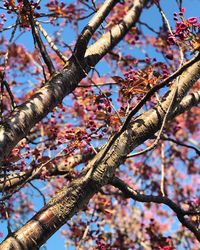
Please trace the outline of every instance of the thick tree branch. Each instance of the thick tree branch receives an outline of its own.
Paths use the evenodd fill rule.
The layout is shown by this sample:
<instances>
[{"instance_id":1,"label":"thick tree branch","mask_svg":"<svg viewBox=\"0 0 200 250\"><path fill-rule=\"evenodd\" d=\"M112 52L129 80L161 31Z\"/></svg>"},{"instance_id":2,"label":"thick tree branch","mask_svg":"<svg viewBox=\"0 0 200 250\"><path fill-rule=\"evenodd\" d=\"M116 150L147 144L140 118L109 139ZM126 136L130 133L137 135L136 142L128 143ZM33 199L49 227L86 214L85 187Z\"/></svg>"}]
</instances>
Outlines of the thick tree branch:
<instances>
[{"instance_id":1,"label":"thick tree branch","mask_svg":"<svg viewBox=\"0 0 200 250\"><path fill-rule=\"evenodd\" d=\"M51 79L47 82L45 86L35 93L28 101L16 108L8 118L0 125L0 161L4 160L4 158L8 156L10 152L19 141L26 136L32 127L43 118L56 106L61 103L63 98L70 93L77 87L79 82L83 79L90 69L84 61L72 56L61 71L52 75ZM94 66L103 56L119 42L137 21L141 12L147 1L148 0L136 0L132 8L121 25L117 25L112 32L112 42L110 37L106 36L102 38L104 42L103 45L108 44L109 46L102 47L102 42L92 47L86 54L90 55L89 58L93 61L92 65ZM96 60L96 55L99 59Z\"/></svg>"},{"instance_id":2,"label":"thick tree branch","mask_svg":"<svg viewBox=\"0 0 200 250\"><path fill-rule=\"evenodd\" d=\"M191 231L195 235L198 240L199 242L200 240L200 232L189 220L185 218L185 214L186 215L190 214L190 210L188 214L188 212L184 210L180 207L174 202L172 200L165 196L158 196L141 194L133 189L120 179L116 177L114 177L110 184L122 191L122 192L125 196L125 197L134 199L135 200L141 202L152 202L160 204L164 204L166 205L174 211L177 217L181 223Z\"/></svg>"},{"instance_id":3,"label":"thick tree branch","mask_svg":"<svg viewBox=\"0 0 200 250\"><path fill-rule=\"evenodd\" d=\"M102 37L89 47L86 52L85 57L87 63L90 67L94 67L99 60L107 53L113 49L123 38L127 33L135 24L138 19L139 16L141 11L144 7L148 1L146 0L135 0L133 6L127 13L124 17L122 21L118 24L112 27L111 30L106 33L102 35ZM96 49L98 46L98 54Z\"/></svg>"},{"instance_id":4,"label":"thick tree branch","mask_svg":"<svg viewBox=\"0 0 200 250\"><path fill-rule=\"evenodd\" d=\"M132 123L120 136L115 142L102 160L94 170L92 174L84 174L70 184L70 186L65 188L59 193L24 226L15 233L7 238L0 246L0 250L15 249L37 249L56 231L68 220L79 211L84 208L95 193L99 191L101 187L109 183L112 179L116 169L125 159L127 154L143 142L151 137L151 135L158 131L161 125L165 112L166 106L170 99L170 94L166 97L165 97L162 104L164 108L158 107L148 111L135 119ZM180 104L177 107L175 111L171 113L168 119L172 119L176 116L199 102L199 95L193 94L184 98ZM101 156L102 152L100 151L89 164L90 170ZM179 81L180 87L186 85L185 79L190 80L190 78L183 78L183 82ZM197 80L192 76L193 81Z\"/></svg>"},{"instance_id":5,"label":"thick tree branch","mask_svg":"<svg viewBox=\"0 0 200 250\"><path fill-rule=\"evenodd\" d=\"M81 59L83 58L87 48L89 41L94 33L102 23L106 17L110 12L115 5L120 1L117 0L106 0L100 8L96 13L93 18L89 21L88 25L84 28L79 37L76 44L75 48L74 53L77 58Z\"/></svg>"},{"instance_id":6,"label":"thick tree branch","mask_svg":"<svg viewBox=\"0 0 200 250\"><path fill-rule=\"evenodd\" d=\"M184 97L180 103L176 108L173 113L173 116L175 116L179 114L184 112L185 111L189 110L194 106L195 106L199 105L200 101L200 89L199 91L192 93Z\"/></svg>"},{"instance_id":7,"label":"thick tree branch","mask_svg":"<svg viewBox=\"0 0 200 250\"><path fill-rule=\"evenodd\" d=\"M173 100L173 107L170 107L170 109L175 109L177 105L187 93L194 84L200 77L200 62L195 60L199 60L199 54L174 73L172 77L169 77L155 87L152 88L143 98L129 114L119 132L113 135L100 153L100 156L95 163L91 163L95 166L99 164L107 154L110 149L120 137L123 133L123 132L127 130L130 125L131 121L133 117L146 102L160 87L165 85L171 78L179 76L174 84L172 84L169 90L162 99L162 105L159 103L155 109L144 113L146 115L140 120L150 122L152 122L154 118L160 123L155 126L162 127L163 119L165 119L168 117L165 117L171 103ZM196 98L198 99L198 93L193 100L194 103L196 103L194 99ZM148 136L151 138L155 132L151 132L153 133ZM147 118L149 113L152 117ZM166 115L170 118L170 113ZM149 123L147 127L152 127ZM192 66L188 68L189 64ZM138 119L139 121L140 117L136 119ZM122 152L118 152L119 154ZM185 69L185 71L182 70ZM143 129L146 130L146 128ZM174 95L175 92L175 97Z\"/></svg>"}]
</instances>

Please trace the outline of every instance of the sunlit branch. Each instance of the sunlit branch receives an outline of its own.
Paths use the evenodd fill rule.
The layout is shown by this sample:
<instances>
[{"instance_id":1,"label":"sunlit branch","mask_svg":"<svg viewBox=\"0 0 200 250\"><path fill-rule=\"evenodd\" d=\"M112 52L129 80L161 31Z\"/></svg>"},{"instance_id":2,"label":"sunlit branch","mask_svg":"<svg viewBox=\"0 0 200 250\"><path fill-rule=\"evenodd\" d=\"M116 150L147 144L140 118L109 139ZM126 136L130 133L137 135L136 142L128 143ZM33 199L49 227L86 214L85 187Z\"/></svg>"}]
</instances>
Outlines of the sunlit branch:
<instances>
[{"instance_id":1,"label":"sunlit branch","mask_svg":"<svg viewBox=\"0 0 200 250\"><path fill-rule=\"evenodd\" d=\"M183 112L188 110L194 106L197 106L200 102L200 91L197 91L197 92L190 94L182 99L182 100L176 107L174 111L170 114L169 115L170 117L174 117L182 113ZM134 157L140 155L149 151L153 149L154 143L147 148L137 153L127 155L127 158ZM197 149L191 146L189 147L192 148L196 151ZM153 134L151 137L152 139L152 136L155 137ZM158 138L157 136L156 139Z\"/></svg>"},{"instance_id":2,"label":"sunlit branch","mask_svg":"<svg viewBox=\"0 0 200 250\"><path fill-rule=\"evenodd\" d=\"M160 83L151 88L150 90L142 99L130 112L121 128L119 132L117 133L112 137L110 139L107 144L104 148L101 156L98 161L99 162L104 158L109 150L115 142L122 134L128 127L133 117L142 107L150 98L150 97L154 95L154 93L166 85L177 77L181 75L185 70L194 64L199 60L200 56L199 52L196 56L186 63L180 68L167 78ZM189 84L185 84L184 80L182 84L183 85L181 89L180 83L178 87L180 86L178 99L185 95L185 91L186 93L190 87ZM173 103L174 99L177 94L177 85L175 85L175 89L173 90L172 91L172 95L170 100L166 102L167 107L166 108L167 110L171 108L171 104ZM198 73L194 75L195 79L190 79L193 85L194 84L198 78L198 74L200 75L200 72L198 72L198 65L196 65L195 69ZM160 133L161 134L163 128L168 115L168 112L165 112L165 114L164 123L162 120L162 123ZM150 149L150 150L154 148L154 144ZM171 91L170 90L166 96L168 96L168 95ZM192 73L188 72L188 76ZM193 69L190 70L193 71ZM164 99L165 101L165 96ZM159 141L159 136L158 139Z\"/></svg>"},{"instance_id":3,"label":"sunlit branch","mask_svg":"<svg viewBox=\"0 0 200 250\"><path fill-rule=\"evenodd\" d=\"M14 24L7 27L3 28L0 29L0 33L7 30L14 28L17 24Z\"/></svg>"},{"instance_id":4,"label":"sunlit branch","mask_svg":"<svg viewBox=\"0 0 200 250\"><path fill-rule=\"evenodd\" d=\"M174 117L184 112L185 111L190 110L191 108L200 104L200 90L198 91L197 91L186 96L185 96L176 108L172 114L169 115L173 117Z\"/></svg>"},{"instance_id":5,"label":"sunlit branch","mask_svg":"<svg viewBox=\"0 0 200 250\"><path fill-rule=\"evenodd\" d=\"M79 36L79 37L75 46L75 48L74 52L77 58L78 56L80 60L81 59L82 59L86 51L88 43L94 33L98 28L112 9L118 2L117 0L105 0L105 1L100 8L92 18L89 22L87 26L85 27Z\"/></svg>"},{"instance_id":6,"label":"sunlit branch","mask_svg":"<svg viewBox=\"0 0 200 250\"><path fill-rule=\"evenodd\" d=\"M51 38L47 33L40 23L37 21L35 21L35 23L38 27L41 32L49 44L50 46L55 52L62 60L62 61L66 63L68 59L63 53L60 52L62 51L60 51L52 40Z\"/></svg>"},{"instance_id":7,"label":"sunlit branch","mask_svg":"<svg viewBox=\"0 0 200 250\"><path fill-rule=\"evenodd\" d=\"M134 4L123 18L122 21L118 24L113 26L109 31L104 34L94 43L90 46L88 48L86 51L85 56L86 61L89 67L91 67L95 65L103 56L114 48L114 47L127 33L135 24L137 18L139 17L141 9L144 8L148 1L149 0L144 0L142 1L138 0L134 0ZM96 54L96 50L97 46L99 48L97 53Z\"/></svg>"},{"instance_id":8,"label":"sunlit branch","mask_svg":"<svg viewBox=\"0 0 200 250\"><path fill-rule=\"evenodd\" d=\"M127 156L127 158L132 157L138 156L145 153L150 151L154 149L157 146L161 136L163 130L165 125L171 109L172 109L173 105L174 104L177 93L177 89L176 87L173 91L173 95L171 99L168 107L162 122L162 124L155 141L154 141L152 145L151 145L145 149L133 154Z\"/></svg>"},{"instance_id":9,"label":"sunlit branch","mask_svg":"<svg viewBox=\"0 0 200 250\"><path fill-rule=\"evenodd\" d=\"M200 232L189 220L185 218L185 215L189 215L191 214L190 211L185 211L174 202L172 200L165 196L160 196L148 195L142 194L134 190L124 182L120 179L118 177L114 177L110 184L122 191L122 192L125 196L125 197L134 199L135 200L141 202L152 202L160 204L164 204L166 205L174 211L177 217L181 223L191 231L195 235L198 240L199 242L200 240ZM197 211L196 214L199 214Z\"/></svg>"}]
</instances>

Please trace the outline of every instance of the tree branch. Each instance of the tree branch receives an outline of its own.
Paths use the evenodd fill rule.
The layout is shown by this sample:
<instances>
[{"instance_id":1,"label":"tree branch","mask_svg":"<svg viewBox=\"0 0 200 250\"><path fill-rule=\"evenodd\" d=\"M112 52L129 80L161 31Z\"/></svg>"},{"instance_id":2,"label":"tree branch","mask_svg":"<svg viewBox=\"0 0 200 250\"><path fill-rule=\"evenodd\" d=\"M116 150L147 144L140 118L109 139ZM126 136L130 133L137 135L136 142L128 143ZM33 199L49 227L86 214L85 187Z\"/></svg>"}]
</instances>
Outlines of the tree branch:
<instances>
[{"instance_id":1,"label":"tree branch","mask_svg":"<svg viewBox=\"0 0 200 250\"><path fill-rule=\"evenodd\" d=\"M61 103L63 98L70 93L77 87L79 82L85 77L85 73L88 73L91 68L87 66L84 61L76 60L74 56L72 56L61 71L54 74L52 76L43 88L36 92L29 100L18 107L11 114L0 126L0 162L6 157L8 156L10 152L19 141L26 136L32 127L43 118L56 106ZM105 54L119 42L128 31L137 21L141 12L147 1L148 0L137 0L128 16L130 20L126 26L126 19L124 22L124 27L120 33L120 37L118 32L113 32L112 37L113 41L112 46L108 47L102 48L101 44L96 44L95 48L89 50L90 58L93 62L93 66L95 65L94 62L98 62ZM106 37L103 37L104 43L106 43ZM98 53L98 60L91 58L95 58ZM110 39L108 36L108 44L110 44ZM94 55L90 54L93 50ZM118 30L121 26L116 29Z\"/></svg>"},{"instance_id":2,"label":"tree branch","mask_svg":"<svg viewBox=\"0 0 200 250\"><path fill-rule=\"evenodd\" d=\"M197 154L200 156L200 149L198 149L198 148L191 145L189 145L185 143L183 143L183 142L176 139L171 138L167 136L162 136L161 139L163 140L170 141L178 145L191 149L193 149L196 153Z\"/></svg>"},{"instance_id":3,"label":"tree branch","mask_svg":"<svg viewBox=\"0 0 200 250\"><path fill-rule=\"evenodd\" d=\"M40 36L40 34L35 24L32 13L32 9L28 0L24 0L25 7L26 5L27 7L29 20L31 25L32 32L34 40L37 45L39 49L43 59L45 63L46 64L50 74L54 74L52 73L55 72L55 69L53 64L48 54Z\"/></svg>"},{"instance_id":4,"label":"tree branch","mask_svg":"<svg viewBox=\"0 0 200 250\"><path fill-rule=\"evenodd\" d=\"M75 46L75 48L74 53L76 57L81 59L83 58L87 48L87 46L91 38L94 33L102 23L106 17L117 3L120 1L116 0L106 0L101 6L100 8L92 18L89 22L88 24L83 30L79 36L79 37Z\"/></svg>"},{"instance_id":5,"label":"tree branch","mask_svg":"<svg viewBox=\"0 0 200 250\"><path fill-rule=\"evenodd\" d=\"M142 9L144 8L148 1L149 0L142 0L144 1L139 0L135 0L133 5L131 9L129 10L120 23L112 27L111 30L106 33L86 50L85 57L87 63L89 67L94 67L99 60L107 53L113 49L116 45L127 33L135 24L139 17ZM98 54L97 51L97 47L98 49Z\"/></svg>"},{"instance_id":6,"label":"tree branch","mask_svg":"<svg viewBox=\"0 0 200 250\"><path fill-rule=\"evenodd\" d=\"M110 149L120 137L128 128L130 124L133 117L146 102L155 92L157 90L162 87L172 79L173 79L181 74L181 78L176 80L176 82L171 86L169 91L166 93L162 99L162 102L157 105L154 110L150 110L146 112L142 115L137 118L138 120L147 121L148 113L153 116L149 118L149 123L153 122L152 119L156 119L159 123L156 127L157 129L157 126L162 127L163 121L171 104L175 97L176 97L175 104L176 104L174 108L176 108L176 106L200 77L200 65L199 58L200 54L196 56L182 67L176 71L173 75L169 77L165 80L151 89L135 107L131 111L127 117L119 132L113 135L100 153L100 155L94 166L98 165L103 159L107 154ZM150 135L151 138L157 130ZM151 124L150 124L146 127L151 127ZM170 113L166 116L170 117ZM124 153L125 156L129 153ZM143 128L145 131L146 129L144 126ZM189 69L188 66L192 66ZM174 97L174 92L176 95ZM117 152L120 154L122 152ZM129 145L126 146L129 148ZM195 102L193 97L193 101ZM142 125L141 128L142 130Z\"/></svg>"},{"instance_id":7,"label":"tree branch","mask_svg":"<svg viewBox=\"0 0 200 250\"><path fill-rule=\"evenodd\" d=\"M25 171L20 171L22 172L10 174L1 178L0 179L0 192L4 190L5 191L3 192L12 190L19 186L23 187L26 182L27 179L33 180L34 179L40 178L42 171L47 171L47 176L54 176L70 174L71 170L72 170L78 165L82 163L84 163L91 159L93 156L94 158L94 153L87 153L89 154L81 155L82 154L69 157L63 156L57 163L51 162L51 167L46 168L45 162L43 168L40 168L40 165L35 167L35 168L31 167L31 168ZM52 161L54 160L53 158Z\"/></svg>"},{"instance_id":8,"label":"tree branch","mask_svg":"<svg viewBox=\"0 0 200 250\"><path fill-rule=\"evenodd\" d=\"M110 184L119 189L125 196L125 197L134 199L135 200L141 202L152 202L160 204L165 204L175 212L177 217L181 223L191 231L195 235L199 242L200 242L200 231L187 219L183 216L191 214L189 210L189 212L182 209L177 204L167 197L165 196L158 196L141 194L133 189L120 179L116 177L114 177Z\"/></svg>"},{"instance_id":9,"label":"tree branch","mask_svg":"<svg viewBox=\"0 0 200 250\"><path fill-rule=\"evenodd\" d=\"M164 113L162 109L157 107L146 112L133 121L132 125L125 130L115 142L107 154L93 171L92 175L88 175L86 171L82 171L81 175L67 187L66 187L60 192L29 221L20 229L12 235L5 239L3 243L0 246L0 250L8 250L12 245L16 249L22 245L28 249L37 249L56 231L68 220L79 211L84 209L87 204L94 194L100 190L102 186L107 185L112 179L116 169L125 159L127 154L150 137L152 133L154 133L159 130ZM169 115L168 119L172 119L177 115L192 107L200 101L200 93L196 94L192 94L184 98L175 111ZM102 150L95 155L88 165L87 169L91 169L101 156ZM163 102L163 106L167 105L165 100Z\"/></svg>"}]
</instances>

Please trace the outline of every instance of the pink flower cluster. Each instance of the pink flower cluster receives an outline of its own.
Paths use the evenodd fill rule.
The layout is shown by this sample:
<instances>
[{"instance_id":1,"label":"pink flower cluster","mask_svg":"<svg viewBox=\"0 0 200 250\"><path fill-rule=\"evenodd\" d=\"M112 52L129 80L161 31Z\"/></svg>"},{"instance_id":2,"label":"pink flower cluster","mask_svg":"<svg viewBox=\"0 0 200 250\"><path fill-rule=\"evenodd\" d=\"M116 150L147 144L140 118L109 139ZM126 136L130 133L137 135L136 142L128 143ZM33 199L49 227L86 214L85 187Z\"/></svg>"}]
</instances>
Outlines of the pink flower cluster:
<instances>
[{"instance_id":1,"label":"pink flower cluster","mask_svg":"<svg viewBox=\"0 0 200 250\"><path fill-rule=\"evenodd\" d=\"M172 36L171 34L168 38L168 43L171 45L176 44L178 40L179 41L189 41L193 39L200 30L200 22L198 22L198 18L196 17L191 17L186 19L183 17L185 10L186 9L182 8L181 9L179 13L174 13L174 19L176 22L175 30L174 31Z\"/></svg>"}]
</instances>

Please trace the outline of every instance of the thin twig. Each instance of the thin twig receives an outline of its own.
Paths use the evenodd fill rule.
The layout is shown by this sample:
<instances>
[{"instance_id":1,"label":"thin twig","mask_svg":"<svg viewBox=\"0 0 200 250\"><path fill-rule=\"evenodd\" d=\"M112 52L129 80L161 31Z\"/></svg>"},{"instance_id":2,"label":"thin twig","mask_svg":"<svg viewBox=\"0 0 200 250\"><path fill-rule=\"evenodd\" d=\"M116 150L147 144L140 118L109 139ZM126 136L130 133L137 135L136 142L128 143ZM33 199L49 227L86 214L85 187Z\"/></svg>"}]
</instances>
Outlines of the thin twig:
<instances>
[{"instance_id":1,"label":"thin twig","mask_svg":"<svg viewBox=\"0 0 200 250\"><path fill-rule=\"evenodd\" d=\"M165 192L164 188L165 190L164 186L166 185L164 185L165 175L164 166L165 168L164 158L165 160L164 151L164 143L162 143L161 146L161 177L160 190L163 196L165 196Z\"/></svg>"},{"instance_id":2,"label":"thin twig","mask_svg":"<svg viewBox=\"0 0 200 250\"><path fill-rule=\"evenodd\" d=\"M173 91L172 97L166 112L163 119L162 124L155 141L154 142L154 143L145 149L140 151L136 153L127 155L127 158L134 157L145 153L155 148L157 145L159 141L163 130L165 125L171 109L175 100L177 92L177 86Z\"/></svg>"},{"instance_id":3,"label":"thin twig","mask_svg":"<svg viewBox=\"0 0 200 250\"><path fill-rule=\"evenodd\" d=\"M14 95L13 95L11 90L7 81L3 80L3 85L5 86L10 98L11 104L11 110L14 110L16 106L16 104L14 100Z\"/></svg>"},{"instance_id":4,"label":"thin twig","mask_svg":"<svg viewBox=\"0 0 200 250\"><path fill-rule=\"evenodd\" d=\"M200 149L198 149L198 148L184 143L175 139L171 138L167 136L161 136L161 139L164 140L170 141L177 144L178 145L186 147L192 149L200 156Z\"/></svg>"},{"instance_id":5,"label":"thin twig","mask_svg":"<svg viewBox=\"0 0 200 250\"><path fill-rule=\"evenodd\" d=\"M46 39L50 46L61 59L65 64L68 60L68 58L62 53L60 51L52 40L50 36L48 35L46 31L38 21L35 21L35 25L36 24L43 35L45 39Z\"/></svg>"},{"instance_id":6,"label":"thin twig","mask_svg":"<svg viewBox=\"0 0 200 250\"><path fill-rule=\"evenodd\" d=\"M3 28L0 29L0 33L7 30L14 28L17 24L16 23L7 27Z\"/></svg>"},{"instance_id":7,"label":"thin twig","mask_svg":"<svg viewBox=\"0 0 200 250\"><path fill-rule=\"evenodd\" d=\"M174 36L174 35L169 22L166 16L159 3L156 3L156 5L158 8L164 21L165 22L170 34L172 35L170 36ZM180 56L180 65L182 65L184 61L184 54L180 44L178 42L177 44L179 48Z\"/></svg>"},{"instance_id":8,"label":"thin twig","mask_svg":"<svg viewBox=\"0 0 200 250\"><path fill-rule=\"evenodd\" d=\"M45 63L46 64L50 74L52 74L56 71L55 70L54 66L48 54L40 36L40 34L37 28L36 27L33 17L32 10L30 4L28 0L24 0L24 2L27 8L29 20L31 25L32 32L34 40L37 45L39 49L43 59Z\"/></svg>"},{"instance_id":9,"label":"thin twig","mask_svg":"<svg viewBox=\"0 0 200 250\"><path fill-rule=\"evenodd\" d=\"M160 204L165 204L175 212L177 217L182 224L183 225L189 229L196 237L199 242L200 240L200 230L197 229L194 224L184 217L186 215L191 215L191 211L185 211L174 202L172 200L165 196L158 196L141 194L137 191L134 190L123 181L117 177L114 177L110 184L117 188L121 190L125 197L134 199L135 200L141 202L152 202ZM197 211L195 214L199 214Z\"/></svg>"},{"instance_id":10,"label":"thin twig","mask_svg":"<svg viewBox=\"0 0 200 250\"><path fill-rule=\"evenodd\" d=\"M160 33L154 29L146 23L145 23L141 21L138 22L139 24L144 26L154 33L157 33L155 34L160 35Z\"/></svg>"},{"instance_id":11,"label":"thin twig","mask_svg":"<svg viewBox=\"0 0 200 250\"><path fill-rule=\"evenodd\" d=\"M115 82L110 82L112 83L108 83L96 84L98 83L94 84L88 84L86 85L80 84L76 87L82 88L95 87L109 86L113 85L117 85L117 83Z\"/></svg>"},{"instance_id":12,"label":"thin twig","mask_svg":"<svg viewBox=\"0 0 200 250\"><path fill-rule=\"evenodd\" d=\"M88 18L94 14L96 12L94 11L89 14L85 16L81 17L80 17L76 20L80 20L78 21L83 20L84 20Z\"/></svg>"},{"instance_id":13,"label":"thin twig","mask_svg":"<svg viewBox=\"0 0 200 250\"><path fill-rule=\"evenodd\" d=\"M46 199L44 195L39 188L36 187L33 183L29 182L29 184L41 195L44 205L46 205L47 201L46 203Z\"/></svg>"},{"instance_id":14,"label":"thin twig","mask_svg":"<svg viewBox=\"0 0 200 250\"><path fill-rule=\"evenodd\" d=\"M1 116L3 113L3 98L4 86L5 86L11 101L11 111L14 110L14 109L16 106L12 92L8 83L5 79L6 73L5 75L6 68L8 64L9 51L9 47L8 47L5 55L4 62L4 66L2 72L4 72L0 74L1 82ZM16 32L19 20L18 17L17 19L14 26L13 26L14 28L11 34L11 36L9 40L9 44L11 43L13 39ZM11 25L10 27L12 27Z\"/></svg>"}]
</instances>

